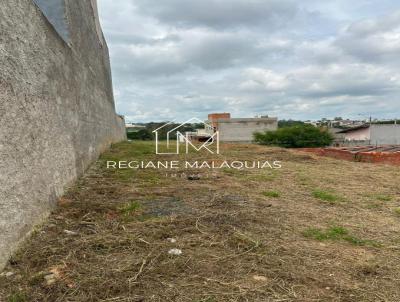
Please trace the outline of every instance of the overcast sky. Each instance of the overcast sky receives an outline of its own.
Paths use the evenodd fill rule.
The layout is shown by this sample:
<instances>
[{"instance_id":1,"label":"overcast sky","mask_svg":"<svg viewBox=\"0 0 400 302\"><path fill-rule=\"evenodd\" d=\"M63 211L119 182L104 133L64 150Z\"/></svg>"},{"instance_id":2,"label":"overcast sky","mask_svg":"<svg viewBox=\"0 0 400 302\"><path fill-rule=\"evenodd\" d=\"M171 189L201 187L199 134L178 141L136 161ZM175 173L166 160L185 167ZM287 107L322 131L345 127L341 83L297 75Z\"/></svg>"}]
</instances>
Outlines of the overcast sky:
<instances>
[{"instance_id":1,"label":"overcast sky","mask_svg":"<svg viewBox=\"0 0 400 302\"><path fill-rule=\"evenodd\" d=\"M127 121L140 122L173 120L182 121L191 117L206 118L209 112L231 112L234 117L251 117L257 115L266 115L297 119L315 119L339 116L354 118L371 115L380 118L400 117L400 0L340 0L334 1L302 0L98 0L102 25L110 50L117 111L126 116Z\"/></svg>"}]
</instances>

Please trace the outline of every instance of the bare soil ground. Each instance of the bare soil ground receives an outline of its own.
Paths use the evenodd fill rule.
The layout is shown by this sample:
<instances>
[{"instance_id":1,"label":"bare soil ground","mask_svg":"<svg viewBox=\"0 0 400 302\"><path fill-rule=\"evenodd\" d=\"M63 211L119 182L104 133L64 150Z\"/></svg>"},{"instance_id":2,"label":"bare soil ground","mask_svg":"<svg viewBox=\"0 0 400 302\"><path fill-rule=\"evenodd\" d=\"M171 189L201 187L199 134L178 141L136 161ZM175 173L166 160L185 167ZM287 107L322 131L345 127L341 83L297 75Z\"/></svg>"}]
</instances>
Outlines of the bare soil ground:
<instances>
[{"instance_id":1,"label":"bare soil ground","mask_svg":"<svg viewBox=\"0 0 400 302\"><path fill-rule=\"evenodd\" d=\"M12 259L0 279L0 301L20 302L25 301L193 301L198 302L243 301L400 301L400 172L398 167L343 161L282 149L250 145L223 145L220 156L198 154L156 157L151 143L127 142L113 146L59 202L59 206L44 225L39 227ZM282 160L283 169L241 170L223 169L201 175L200 179L165 175L165 171L147 169L131 170L118 170L106 169L106 160L177 160ZM168 252L174 248L182 251L182 255L172 255Z\"/></svg>"}]
</instances>

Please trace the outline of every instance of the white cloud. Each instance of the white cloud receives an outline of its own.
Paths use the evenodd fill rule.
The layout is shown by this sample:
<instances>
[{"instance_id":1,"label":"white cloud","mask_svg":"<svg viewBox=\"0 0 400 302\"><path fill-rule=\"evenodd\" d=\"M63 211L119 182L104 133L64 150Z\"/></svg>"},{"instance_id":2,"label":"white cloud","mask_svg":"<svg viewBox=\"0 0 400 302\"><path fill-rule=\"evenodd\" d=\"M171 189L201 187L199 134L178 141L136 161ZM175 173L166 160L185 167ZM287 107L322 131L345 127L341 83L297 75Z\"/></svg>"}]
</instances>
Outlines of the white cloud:
<instances>
[{"instance_id":1,"label":"white cloud","mask_svg":"<svg viewBox=\"0 0 400 302\"><path fill-rule=\"evenodd\" d=\"M289 0L206 0L202 1L170 0L161 1L151 0L99 0L103 29L109 43L118 111L135 121L178 119L194 116L204 117L211 111L228 111L237 116L252 116L260 113L274 115L284 118L315 118L340 115L353 117L360 113L368 112L374 116L393 117L394 112L400 112L399 96L400 78L399 70L400 62L400 5L395 0L347 1L324 2L313 0L300 2Z\"/></svg>"},{"instance_id":2,"label":"white cloud","mask_svg":"<svg viewBox=\"0 0 400 302\"><path fill-rule=\"evenodd\" d=\"M400 61L399 55L400 51L400 10L393 13L379 18L368 19L353 23L342 32L337 39L336 44L346 52L354 57L367 62L380 62L385 61L390 63L399 65Z\"/></svg>"}]
</instances>

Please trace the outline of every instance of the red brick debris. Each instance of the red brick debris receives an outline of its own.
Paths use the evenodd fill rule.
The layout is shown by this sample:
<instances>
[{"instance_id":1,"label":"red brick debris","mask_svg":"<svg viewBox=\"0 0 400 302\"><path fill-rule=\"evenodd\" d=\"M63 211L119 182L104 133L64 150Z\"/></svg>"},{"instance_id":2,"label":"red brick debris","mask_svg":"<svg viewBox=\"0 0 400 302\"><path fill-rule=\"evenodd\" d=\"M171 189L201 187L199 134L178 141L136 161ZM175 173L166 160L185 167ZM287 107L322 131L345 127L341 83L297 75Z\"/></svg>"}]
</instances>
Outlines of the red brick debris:
<instances>
[{"instance_id":1,"label":"red brick debris","mask_svg":"<svg viewBox=\"0 0 400 302\"><path fill-rule=\"evenodd\" d=\"M375 163L383 164L400 165L400 145L387 145L383 146L368 146L346 147L338 147L316 148L303 148L299 150L316 154L321 156L325 156L334 158L352 161Z\"/></svg>"}]
</instances>

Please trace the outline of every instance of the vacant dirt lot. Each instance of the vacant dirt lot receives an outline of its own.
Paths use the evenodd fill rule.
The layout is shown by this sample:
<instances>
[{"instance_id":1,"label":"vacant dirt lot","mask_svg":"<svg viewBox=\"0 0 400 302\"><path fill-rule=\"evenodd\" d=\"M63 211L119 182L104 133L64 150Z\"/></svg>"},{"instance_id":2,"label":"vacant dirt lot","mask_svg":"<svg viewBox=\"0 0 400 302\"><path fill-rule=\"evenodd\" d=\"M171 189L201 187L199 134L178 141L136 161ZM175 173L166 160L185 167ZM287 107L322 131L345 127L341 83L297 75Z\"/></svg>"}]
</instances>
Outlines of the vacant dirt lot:
<instances>
[{"instance_id":1,"label":"vacant dirt lot","mask_svg":"<svg viewBox=\"0 0 400 302\"><path fill-rule=\"evenodd\" d=\"M126 143L115 146L97 162L79 182L59 202L59 206L44 225L39 228L13 258L0 278L0 301L163 301L193 301L198 302L243 301L400 301L400 172L398 167L341 161L298 152L252 145L223 145L220 156L195 153L191 155L155 156L152 143ZM201 170L201 176L188 176L197 171L169 171L149 169L106 170L106 160L177 160L281 160L284 166L280 169L238 170L233 169Z\"/></svg>"}]
</instances>

